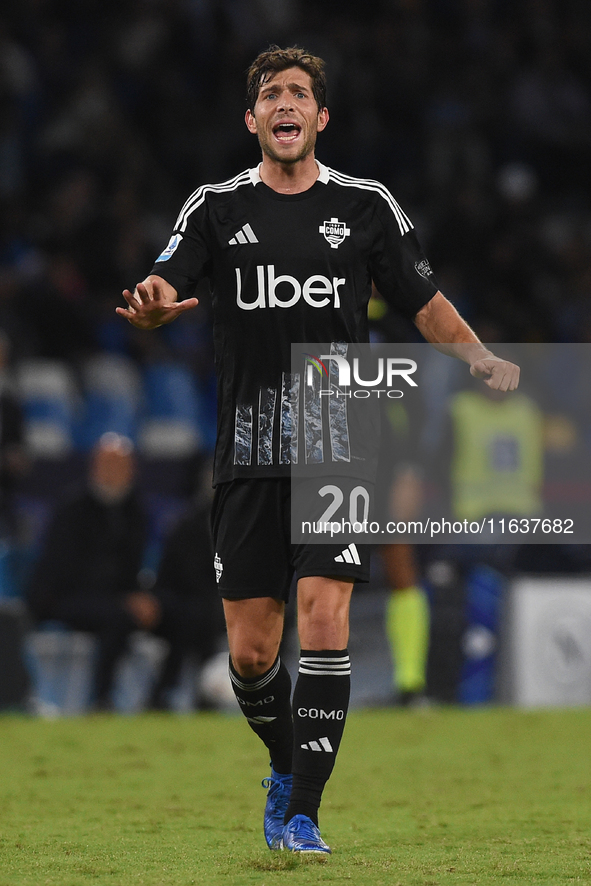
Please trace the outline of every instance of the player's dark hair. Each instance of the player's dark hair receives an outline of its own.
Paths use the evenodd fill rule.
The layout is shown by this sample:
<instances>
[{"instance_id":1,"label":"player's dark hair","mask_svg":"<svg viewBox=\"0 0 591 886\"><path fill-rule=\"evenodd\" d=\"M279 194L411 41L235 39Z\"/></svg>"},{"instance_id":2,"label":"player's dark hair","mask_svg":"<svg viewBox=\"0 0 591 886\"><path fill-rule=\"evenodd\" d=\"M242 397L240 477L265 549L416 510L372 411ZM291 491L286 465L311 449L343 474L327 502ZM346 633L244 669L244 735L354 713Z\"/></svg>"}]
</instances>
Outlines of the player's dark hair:
<instances>
[{"instance_id":1,"label":"player's dark hair","mask_svg":"<svg viewBox=\"0 0 591 886\"><path fill-rule=\"evenodd\" d=\"M312 82L312 90L320 111L326 106L326 78L324 70L325 64L322 59L313 55L300 47L295 46L283 49L276 45L271 45L268 49L260 53L250 66L247 76L247 99L249 108L253 111L261 87L270 79L278 73L291 67L298 67L308 73Z\"/></svg>"}]
</instances>

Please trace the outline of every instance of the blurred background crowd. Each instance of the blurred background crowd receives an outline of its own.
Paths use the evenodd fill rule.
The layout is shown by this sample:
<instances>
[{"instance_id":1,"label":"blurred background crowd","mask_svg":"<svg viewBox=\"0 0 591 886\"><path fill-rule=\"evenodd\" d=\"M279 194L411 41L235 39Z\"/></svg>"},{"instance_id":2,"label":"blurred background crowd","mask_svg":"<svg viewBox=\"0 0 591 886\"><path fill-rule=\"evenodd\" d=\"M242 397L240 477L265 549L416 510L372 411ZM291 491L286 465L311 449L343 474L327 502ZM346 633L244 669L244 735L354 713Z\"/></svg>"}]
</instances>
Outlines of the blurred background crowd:
<instances>
[{"instance_id":1,"label":"blurred background crowd","mask_svg":"<svg viewBox=\"0 0 591 886\"><path fill-rule=\"evenodd\" d=\"M585 0L279 0L4 0L0 14L0 314L3 411L1 491L5 539L16 539L13 508L27 517L20 549L31 554L14 562L10 582L29 573L55 502L70 481L84 482L87 456L105 431L119 431L138 445L138 483L147 503L149 530L145 563L155 576L165 534L192 496L215 437L215 392L207 283L200 287L201 306L178 322L146 336L114 315L122 289L142 280L167 242L180 205L199 184L222 180L259 161L258 144L244 128L245 72L255 55L271 43L302 45L326 59L331 122L318 143L317 158L343 172L384 181L412 219L443 290L486 342L591 342L591 5ZM417 340L413 327L378 310L382 338ZM11 411L15 401L22 405L24 420L21 430Z\"/></svg>"},{"instance_id":2,"label":"blurred background crowd","mask_svg":"<svg viewBox=\"0 0 591 886\"><path fill-rule=\"evenodd\" d=\"M0 20L0 321L19 353L74 359L105 347L144 360L157 349L189 359L202 375L211 367L204 310L158 336L139 336L113 317L121 289L141 279L166 242L179 207L199 183L219 181L258 161L258 146L243 126L245 71L255 54L271 42L303 45L326 58L332 121L319 143L318 158L341 171L383 181L414 220L443 289L489 340L588 341L591 328L588 254L591 236L591 6L584 0L373 0L361 4L348 0L5 0Z\"/></svg>"}]
</instances>

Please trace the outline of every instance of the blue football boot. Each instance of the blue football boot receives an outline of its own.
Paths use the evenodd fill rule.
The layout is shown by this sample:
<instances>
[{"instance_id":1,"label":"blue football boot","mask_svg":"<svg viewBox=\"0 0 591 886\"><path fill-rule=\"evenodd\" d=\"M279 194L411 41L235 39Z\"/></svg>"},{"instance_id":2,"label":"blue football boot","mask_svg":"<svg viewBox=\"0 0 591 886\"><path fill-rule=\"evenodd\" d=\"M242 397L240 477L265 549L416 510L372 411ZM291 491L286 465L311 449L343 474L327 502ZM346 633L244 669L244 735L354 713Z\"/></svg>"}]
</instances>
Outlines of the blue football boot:
<instances>
[{"instance_id":1,"label":"blue football boot","mask_svg":"<svg viewBox=\"0 0 591 886\"><path fill-rule=\"evenodd\" d=\"M284 826L281 842L281 848L290 851L300 853L313 853L326 855L331 854L331 849L322 839L318 828L308 816L297 814Z\"/></svg>"},{"instance_id":2,"label":"blue football boot","mask_svg":"<svg viewBox=\"0 0 591 886\"><path fill-rule=\"evenodd\" d=\"M281 846L281 840L284 828L284 819L290 798L293 779L291 774L283 775L277 773L271 768L271 777L262 780L262 786L268 789L267 798L264 815L264 831L267 844L271 850L279 850Z\"/></svg>"}]
</instances>

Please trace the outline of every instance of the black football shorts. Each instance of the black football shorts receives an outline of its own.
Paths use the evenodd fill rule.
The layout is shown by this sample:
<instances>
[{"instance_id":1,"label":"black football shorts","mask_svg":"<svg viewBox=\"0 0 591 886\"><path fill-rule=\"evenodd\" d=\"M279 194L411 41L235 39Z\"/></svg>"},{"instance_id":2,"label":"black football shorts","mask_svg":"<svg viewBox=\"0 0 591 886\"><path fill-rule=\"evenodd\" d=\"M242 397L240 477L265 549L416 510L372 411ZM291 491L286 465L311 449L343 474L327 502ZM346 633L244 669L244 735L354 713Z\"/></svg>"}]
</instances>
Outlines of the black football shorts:
<instances>
[{"instance_id":1,"label":"black football shorts","mask_svg":"<svg viewBox=\"0 0 591 886\"><path fill-rule=\"evenodd\" d=\"M291 514L290 509L291 480L287 478L261 479L236 480L220 484L216 487L212 513L212 526L215 556L214 562L220 595L224 598L233 599L261 597L273 597L287 602L294 573L299 578L317 576L351 578L356 581L367 582L369 578L369 545L359 544L354 545L332 544L291 544L290 537Z\"/></svg>"}]
</instances>

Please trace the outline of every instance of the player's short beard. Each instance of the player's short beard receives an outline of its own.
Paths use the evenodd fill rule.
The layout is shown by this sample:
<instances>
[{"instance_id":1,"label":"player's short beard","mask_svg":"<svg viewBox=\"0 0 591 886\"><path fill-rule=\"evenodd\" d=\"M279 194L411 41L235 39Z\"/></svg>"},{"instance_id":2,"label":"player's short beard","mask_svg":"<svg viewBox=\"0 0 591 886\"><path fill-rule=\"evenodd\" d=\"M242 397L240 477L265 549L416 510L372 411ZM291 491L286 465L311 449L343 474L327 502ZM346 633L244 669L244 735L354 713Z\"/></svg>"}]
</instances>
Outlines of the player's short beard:
<instances>
[{"instance_id":1,"label":"player's short beard","mask_svg":"<svg viewBox=\"0 0 591 886\"><path fill-rule=\"evenodd\" d=\"M261 138L259 133L259 142L262 152L274 161L280 163L288 165L294 164L304 159L311 154L314 150L316 142L316 133L312 132L302 145L300 151L296 154L289 157L284 156L275 151L274 146L271 142Z\"/></svg>"}]
</instances>

